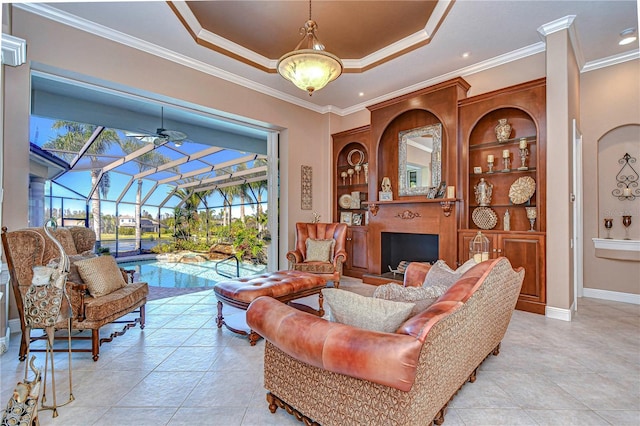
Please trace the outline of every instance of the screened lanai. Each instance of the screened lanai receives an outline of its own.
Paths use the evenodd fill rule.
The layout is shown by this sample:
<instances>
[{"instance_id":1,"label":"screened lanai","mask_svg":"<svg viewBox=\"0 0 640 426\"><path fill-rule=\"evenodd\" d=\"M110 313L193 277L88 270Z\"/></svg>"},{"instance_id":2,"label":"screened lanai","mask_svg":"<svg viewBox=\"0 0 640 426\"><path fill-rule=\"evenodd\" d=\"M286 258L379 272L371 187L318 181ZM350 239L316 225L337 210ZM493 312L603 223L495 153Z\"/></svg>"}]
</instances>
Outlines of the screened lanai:
<instances>
[{"instance_id":1,"label":"screened lanai","mask_svg":"<svg viewBox=\"0 0 640 426\"><path fill-rule=\"evenodd\" d=\"M52 216L63 226L82 225L94 228L98 238L97 249L119 256L152 252L159 253L183 249L206 250L216 244L228 244L245 255L250 252L264 262L273 227L269 222L269 180L277 176L273 152L269 145L275 135L263 128L234 120L226 120L196 108L142 97L103 87L83 85L57 77L36 73L32 77L32 103L30 134L32 162L54 163L55 172L43 178L31 172L31 204L36 207L41 196L43 205L30 210L30 225L37 226ZM258 256L256 246L266 253Z\"/></svg>"}]
</instances>

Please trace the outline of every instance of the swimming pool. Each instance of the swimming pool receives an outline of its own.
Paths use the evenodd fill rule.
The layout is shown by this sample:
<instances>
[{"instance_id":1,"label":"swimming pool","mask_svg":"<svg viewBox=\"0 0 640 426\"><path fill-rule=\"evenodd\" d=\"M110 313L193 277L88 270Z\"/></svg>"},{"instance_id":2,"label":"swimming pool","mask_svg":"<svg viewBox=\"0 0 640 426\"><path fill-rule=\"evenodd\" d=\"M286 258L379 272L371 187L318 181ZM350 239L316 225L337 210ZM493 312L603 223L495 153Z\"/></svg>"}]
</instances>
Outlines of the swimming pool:
<instances>
[{"instance_id":1,"label":"swimming pool","mask_svg":"<svg viewBox=\"0 0 640 426\"><path fill-rule=\"evenodd\" d=\"M194 263L183 263L163 262L156 260L140 260L142 261L123 262L118 264L123 268L136 270L135 279L147 282L150 286L180 288L212 287L217 282L231 279L230 278L217 274L215 268L216 261L210 261ZM266 270L266 266L240 263L240 276L247 276L261 273ZM235 263L225 262L218 265L218 270L235 276Z\"/></svg>"}]
</instances>

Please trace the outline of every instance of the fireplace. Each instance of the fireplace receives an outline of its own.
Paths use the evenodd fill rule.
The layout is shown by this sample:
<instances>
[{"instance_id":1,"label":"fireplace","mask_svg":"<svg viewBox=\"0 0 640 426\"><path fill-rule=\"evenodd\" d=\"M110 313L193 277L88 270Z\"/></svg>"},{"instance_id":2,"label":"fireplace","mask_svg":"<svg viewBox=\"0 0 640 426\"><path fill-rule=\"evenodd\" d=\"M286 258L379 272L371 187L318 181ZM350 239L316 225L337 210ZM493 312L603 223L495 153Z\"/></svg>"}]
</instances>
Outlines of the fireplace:
<instances>
[{"instance_id":1,"label":"fireplace","mask_svg":"<svg viewBox=\"0 0 640 426\"><path fill-rule=\"evenodd\" d=\"M432 263L438 260L439 256L439 236L436 234L419 234L411 233L381 232L381 266L382 272L388 271L390 267L395 270L401 261L408 261L427 262Z\"/></svg>"}]
</instances>

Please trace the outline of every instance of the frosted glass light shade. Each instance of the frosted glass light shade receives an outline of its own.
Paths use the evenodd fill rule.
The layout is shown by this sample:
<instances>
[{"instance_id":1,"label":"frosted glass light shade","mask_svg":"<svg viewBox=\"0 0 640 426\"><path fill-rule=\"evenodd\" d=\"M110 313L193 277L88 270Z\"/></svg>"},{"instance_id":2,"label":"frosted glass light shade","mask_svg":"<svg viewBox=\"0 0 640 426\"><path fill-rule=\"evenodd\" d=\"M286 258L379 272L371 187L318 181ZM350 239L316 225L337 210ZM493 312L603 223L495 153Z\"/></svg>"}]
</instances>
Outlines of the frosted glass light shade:
<instances>
[{"instance_id":1,"label":"frosted glass light shade","mask_svg":"<svg viewBox=\"0 0 640 426\"><path fill-rule=\"evenodd\" d=\"M291 82L299 88L307 91L310 96L313 92L321 89L341 75L343 68L342 63L338 57L332 54L322 50L310 49L300 49L288 53L284 55L279 59L277 67L279 74Z\"/></svg>"}]
</instances>

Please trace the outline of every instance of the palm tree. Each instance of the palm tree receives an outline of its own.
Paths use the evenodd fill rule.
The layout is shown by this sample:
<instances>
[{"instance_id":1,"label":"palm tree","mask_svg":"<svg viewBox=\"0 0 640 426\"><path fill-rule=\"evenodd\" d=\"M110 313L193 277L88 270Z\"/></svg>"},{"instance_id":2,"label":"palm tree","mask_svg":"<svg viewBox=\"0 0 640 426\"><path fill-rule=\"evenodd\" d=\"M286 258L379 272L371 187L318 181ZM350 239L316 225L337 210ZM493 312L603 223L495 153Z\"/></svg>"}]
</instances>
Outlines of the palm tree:
<instances>
[{"instance_id":1,"label":"palm tree","mask_svg":"<svg viewBox=\"0 0 640 426\"><path fill-rule=\"evenodd\" d=\"M256 217L258 220L258 226L260 231L262 231L262 227L263 223L260 219L263 213L262 208L262 198L263 192L267 191L268 187L268 183L266 179L256 182L252 182L248 184L251 189L255 195L256 199L257 206L256 211Z\"/></svg>"},{"instance_id":2,"label":"palm tree","mask_svg":"<svg viewBox=\"0 0 640 426\"><path fill-rule=\"evenodd\" d=\"M222 188L218 188L218 192L219 191L223 197L223 210L224 214L223 219L223 226L231 226L232 209L233 201L236 195L236 187L224 187Z\"/></svg>"},{"instance_id":3,"label":"palm tree","mask_svg":"<svg viewBox=\"0 0 640 426\"><path fill-rule=\"evenodd\" d=\"M182 214L187 220L189 227L189 232L194 231L199 221L198 208L202 202L206 205L206 198L213 193L213 190L209 190L196 192L192 192L182 188L176 189L175 195L183 200Z\"/></svg>"},{"instance_id":4,"label":"palm tree","mask_svg":"<svg viewBox=\"0 0 640 426\"><path fill-rule=\"evenodd\" d=\"M259 231L262 231L263 227L263 220L261 220L262 214L262 194L268 190L268 183L267 179L256 182L252 182L248 184L249 187L255 195L257 204L256 212L256 216L258 224ZM267 165L267 160L261 158L254 161L254 167L258 167L262 166Z\"/></svg>"},{"instance_id":5,"label":"palm tree","mask_svg":"<svg viewBox=\"0 0 640 426\"><path fill-rule=\"evenodd\" d=\"M68 162L72 161L85 144L92 136L97 126L86 124L67 121L55 121L52 127L54 130L63 129L67 132L58 135L44 144L43 149L59 150L61 152L57 154ZM101 173L101 166L99 163L99 156L106 153L112 144L119 143L120 139L115 131L111 129L104 129L95 139L84 155L90 159L91 167L91 184L93 189L96 185ZM91 211L92 215L93 229L96 234L96 245L100 247L101 235L100 206L100 194L106 195L109 186L107 179L106 184L101 182L102 187L91 194Z\"/></svg>"},{"instance_id":6,"label":"palm tree","mask_svg":"<svg viewBox=\"0 0 640 426\"><path fill-rule=\"evenodd\" d=\"M138 167L138 171L141 172L150 168L159 166L168 162L172 160L171 159L161 154L155 150L152 150L137 157L134 161ZM139 252L141 248L141 198L143 181L140 177L137 182L137 186L135 210L135 219L136 223L135 234L135 250ZM134 152L146 145L145 143L134 138L128 138L121 142L120 145L123 151L127 154ZM177 170L177 168L173 168L169 170Z\"/></svg>"}]
</instances>

